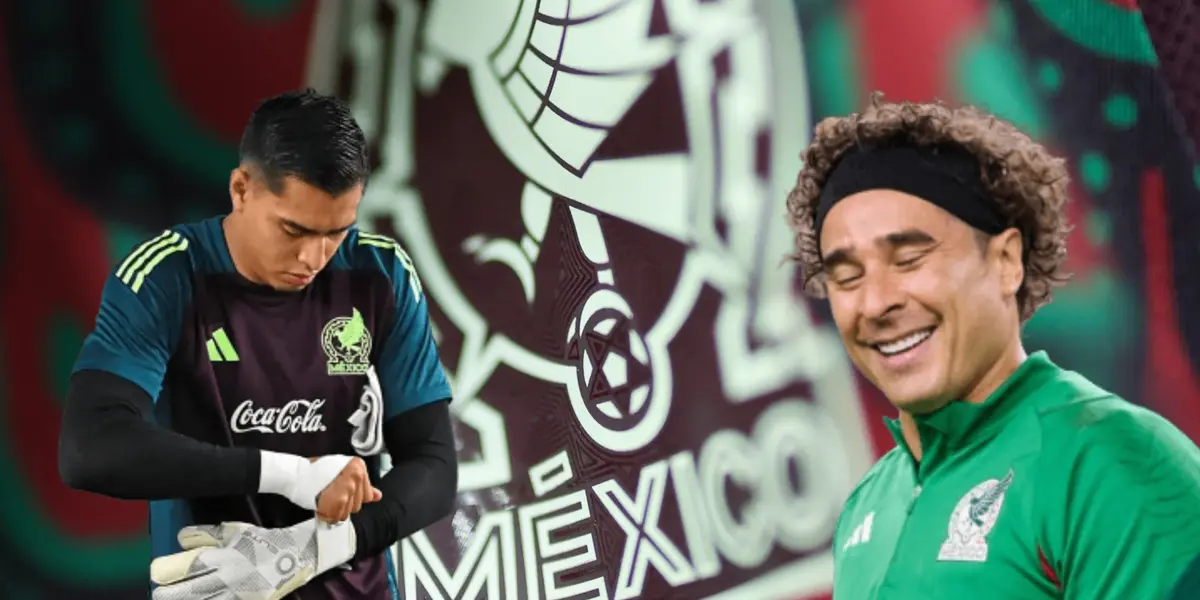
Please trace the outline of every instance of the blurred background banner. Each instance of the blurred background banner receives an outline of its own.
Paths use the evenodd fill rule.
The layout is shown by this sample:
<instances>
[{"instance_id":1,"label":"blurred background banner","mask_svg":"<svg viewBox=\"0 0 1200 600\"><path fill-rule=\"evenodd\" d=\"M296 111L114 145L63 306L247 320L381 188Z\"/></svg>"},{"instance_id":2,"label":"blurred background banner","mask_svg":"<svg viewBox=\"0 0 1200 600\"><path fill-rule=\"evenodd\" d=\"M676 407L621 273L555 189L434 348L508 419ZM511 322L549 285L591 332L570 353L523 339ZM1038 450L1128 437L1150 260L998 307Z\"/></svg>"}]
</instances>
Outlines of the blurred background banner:
<instances>
[{"instance_id":1,"label":"blurred background banner","mask_svg":"<svg viewBox=\"0 0 1200 600\"><path fill-rule=\"evenodd\" d=\"M223 212L241 128L259 99L306 84L347 97L371 140L377 166L361 211L362 226L401 239L420 270L448 371L454 380L461 473L456 513L399 544L400 582L407 598L816 598L829 591L831 533L840 504L875 457L893 445L880 420L891 407L852 372L821 304L796 300L783 201L814 123L856 110L873 89L896 101L942 99L985 106L1069 158L1074 180L1070 263L1076 278L1025 329L1027 343L1129 399L1159 411L1200 440L1200 257L1193 233L1200 224L1200 85L1200 9L1194 0L1161 0L1139 12L1135 0L575 0L10 0L0 3L0 564L0 598L144 598L149 556L145 506L66 490L57 479L58 410L79 344L92 323L106 272L134 243L169 225Z\"/></svg>"}]
</instances>

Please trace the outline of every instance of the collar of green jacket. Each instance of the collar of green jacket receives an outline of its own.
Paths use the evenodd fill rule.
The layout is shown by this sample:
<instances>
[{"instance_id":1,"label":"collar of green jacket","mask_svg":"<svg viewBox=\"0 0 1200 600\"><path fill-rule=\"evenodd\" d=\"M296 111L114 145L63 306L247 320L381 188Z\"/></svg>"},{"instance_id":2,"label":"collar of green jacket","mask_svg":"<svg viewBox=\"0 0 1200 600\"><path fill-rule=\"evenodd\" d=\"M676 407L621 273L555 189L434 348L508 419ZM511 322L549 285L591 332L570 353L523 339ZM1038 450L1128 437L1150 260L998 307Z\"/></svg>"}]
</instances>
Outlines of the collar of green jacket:
<instances>
[{"instance_id":1,"label":"collar of green jacket","mask_svg":"<svg viewBox=\"0 0 1200 600\"><path fill-rule=\"evenodd\" d=\"M924 463L936 463L949 452L984 443L992 438L1021 406L1034 395L1036 390L1062 373L1061 369L1050 360L1043 350L1032 354L982 403L952 402L932 413L915 416L921 438ZM899 446L908 451L898 419L885 418L885 423Z\"/></svg>"}]
</instances>

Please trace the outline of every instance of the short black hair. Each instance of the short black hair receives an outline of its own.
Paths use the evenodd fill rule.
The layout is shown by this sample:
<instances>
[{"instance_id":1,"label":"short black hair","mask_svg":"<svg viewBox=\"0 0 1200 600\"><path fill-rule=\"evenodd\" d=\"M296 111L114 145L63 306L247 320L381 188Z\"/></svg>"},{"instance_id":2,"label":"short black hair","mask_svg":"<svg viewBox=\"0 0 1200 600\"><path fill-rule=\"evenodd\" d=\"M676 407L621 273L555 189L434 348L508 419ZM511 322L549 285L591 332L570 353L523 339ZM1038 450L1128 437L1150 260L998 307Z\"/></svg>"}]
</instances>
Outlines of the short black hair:
<instances>
[{"instance_id":1,"label":"short black hair","mask_svg":"<svg viewBox=\"0 0 1200 600\"><path fill-rule=\"evenodd\" d=\"M290 91L264 100L252 114L242 136L239 149L241 163L254 165L265 177L268 188L276 194L281 193L285 177L292 176L329 194L337 196L366 181L369 171L368 147L365 136L345 103L335 97L321 94L311 88L300 91Z\"/></svg>"}]
</instances>

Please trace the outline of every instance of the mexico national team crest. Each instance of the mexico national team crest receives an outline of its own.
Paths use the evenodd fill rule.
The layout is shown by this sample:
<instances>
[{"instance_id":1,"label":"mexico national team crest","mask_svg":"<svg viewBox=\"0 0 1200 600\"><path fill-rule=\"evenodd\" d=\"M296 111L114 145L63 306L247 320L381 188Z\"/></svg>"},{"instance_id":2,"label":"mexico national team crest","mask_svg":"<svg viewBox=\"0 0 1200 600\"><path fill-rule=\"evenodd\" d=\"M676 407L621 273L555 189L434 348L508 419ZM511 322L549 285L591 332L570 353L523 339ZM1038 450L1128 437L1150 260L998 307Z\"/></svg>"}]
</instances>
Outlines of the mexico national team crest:
<instances>
[{"instance_id":1,"label":"mexico national team crest","mask_svg":"<svg viewBox=\"0 0 1200 600\"><path fill-rule=\"evenodd\" d=\"M335 317L326 324L321 333L321 343L326 355L329 375L358 375L366 373L369 367L369 358L372 341L363 318L358 309L352 309L352 315Z\"/></svg>"},{"instance_id":2,"label":"mexico national team crest","mask_svg":"<svg viewBox=\"0 0 1200 600\"><path fill-rule=\"evenodd\" d=\"M460 475L454 516L403 539L395 551L401 596L448 600L479 597L507 600L741 597L780 600L824 594L830 588L832 534L840 507L872 460L856 396L855 379L834 331L794 297L795 265L779 263L791 251L792 237L781 214L810 128L801 30L793 2L730 0L363 0L322 10L319 31L347 32L346 37L317 36L311 75L315 88L335 89L350 101L380 160L359 210L359 222L402 243L419 272L433 337L453 388ZM725 490L730 481L751 497L732 506ZM342 350L335 323L325 348Z\"/></svg>"},{"instance_id":3,"label":"mexico national team crest","mask_svg":"<svg viewBox=\"0 0 1200 600\"><path fill-rule=\"evenodd\" d=\"M988 537L995 524L1003 504L1006 493L1013 480L1013 471L1010 469L1003 479L990 479L975 486L957 503L950 520L947 539L942 545L938 555L938 561L986 562L988 554Z\"/></svg>"}]
</instances>

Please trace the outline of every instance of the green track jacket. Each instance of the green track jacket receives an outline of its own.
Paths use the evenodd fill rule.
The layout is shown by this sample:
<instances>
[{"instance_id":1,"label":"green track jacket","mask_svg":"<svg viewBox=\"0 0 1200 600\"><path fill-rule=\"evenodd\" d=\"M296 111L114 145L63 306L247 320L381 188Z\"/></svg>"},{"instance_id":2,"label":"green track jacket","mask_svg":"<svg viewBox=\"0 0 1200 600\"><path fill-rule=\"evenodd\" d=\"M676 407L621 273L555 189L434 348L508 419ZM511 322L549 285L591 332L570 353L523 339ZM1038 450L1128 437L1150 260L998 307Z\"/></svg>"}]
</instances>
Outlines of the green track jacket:
<instances>
[{"instance_id":1,"label":"green track jacket","mask_svg":"<svg viewBox=\"0 0 1200 600\"><path fill-rule=\"evenodd\" d=\"M1200 587L1182 588L1200 572L1200 504L1200 448L1161 416L1118 398L1075 373L1060 369L1042 353L1035 353L983 404L956 402L917 420L924 456L918 464L909 453L896 421L887 422L898 444L869 471L847 501L836 527L834 600L984 600L997 599L1146 600L1200 598Z\"/></svg>"}]
</instances>

